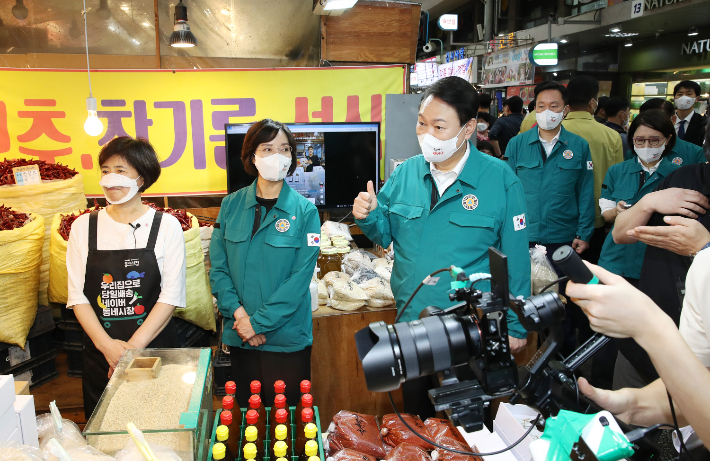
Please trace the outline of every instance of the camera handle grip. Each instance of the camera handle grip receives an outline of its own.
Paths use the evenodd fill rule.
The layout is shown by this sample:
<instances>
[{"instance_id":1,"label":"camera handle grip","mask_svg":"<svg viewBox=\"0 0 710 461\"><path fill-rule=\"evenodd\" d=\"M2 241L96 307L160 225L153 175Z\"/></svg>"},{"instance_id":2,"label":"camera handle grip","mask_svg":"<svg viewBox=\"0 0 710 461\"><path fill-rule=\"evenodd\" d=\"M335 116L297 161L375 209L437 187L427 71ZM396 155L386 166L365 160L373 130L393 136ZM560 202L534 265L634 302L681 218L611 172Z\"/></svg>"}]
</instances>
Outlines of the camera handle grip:
<instances>
[{"instance_id":1,"label":"camera handle grip","mask_svg":"<svg viewBox=\"0 0 710 461\"><path fill-rule=\"evenodd\" d=\"M552 255L552 260L565 274L572 281L576 283L587 284L600 284L598 278L589 270L576 252L569 245L565 245L558 248Z\"/></svg>"}]
</instances>

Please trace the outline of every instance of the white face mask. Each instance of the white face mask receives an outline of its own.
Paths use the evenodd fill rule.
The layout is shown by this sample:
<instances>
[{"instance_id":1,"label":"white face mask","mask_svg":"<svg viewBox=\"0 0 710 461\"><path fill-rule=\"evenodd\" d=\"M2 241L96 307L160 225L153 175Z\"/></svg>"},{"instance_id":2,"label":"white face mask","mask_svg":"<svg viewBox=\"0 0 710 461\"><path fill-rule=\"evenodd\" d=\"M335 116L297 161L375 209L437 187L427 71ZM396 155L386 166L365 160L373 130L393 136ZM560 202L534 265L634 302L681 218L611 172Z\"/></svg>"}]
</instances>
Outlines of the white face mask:
<instances>
[{"instance_id":1,"label":"white face mask","mask_svg":"<svg viewBox=\"0 0 710 461\"><path fill-rule=\"evenodd\" d=\"M114 201L109 198L105 190L104 193L107 201L111 204L123 204L130 200L138 193L139 187L137 183L138 178L134 179L128 177L124 175L114 173L110 173L103 176L100 180L99 184L104 188L122 187L129 188L129 190L124 197L119 200Z\"/></svg>"},{"instance_id":2,"label":"white face mask","mask_svg":"<svg viewBox=\"0 0 710 461\"><path fill-rule=\"evenodd\" d=\"M551 130L556 128L561 122L563 118L564 110L561 112L554 112L548 109L542 112L536 112L536 120L540 128L544 130Z\"/></svg>"},{"instance_id":3,"label":"white face mask","mask_svg":"<svg viewBox=\"0 0 710 461\"><path fill-rule=\"evenodd\" d=\"M286 177L292 162L291 156L287 157L279 154L274 154L264 158L255 155L254 163L260 175L265 179L271 181L278 181L282 180Z\"/></svg>"},{"instance_id":4,"label":"white face mask","mask_svg":"<svg viewBox=\"0 0 710 461\"><path fill-rule=\"evenodd\" d=\"M453 155L463 144L457 146L458 137L465 127L465 124L458 133L453 138L446 140L441 140L427 133L418 136L419 143L424 156L425 160L432 163L437 163L445 161L452 157Z\"/></svg>"},{"instance_id":5,"label":"white face mask","mask_svg":"<svg viewBox=\"0 0 710 461\"><path fill-rule=\"evenodd\" d=\"M622 126L624 129L628 128L630 121L630 116L628 113L627 116L622 125Z\"/></svg>"},{"instance_id":6,"label":"white face mask","mask_svg":"<svg viewBox=\"0 0 710 461\"><path fill-rule=\"evenodd\" d=\"M477 131L479 132L483 132L487 130L488 128L488 124L486 123L478 123L477 126Z\"/></svg>"},{"instance_id":7,"label":"white face mask","mask_svg":"<svg viewBox=\"0 0 710 461\"><path fill-rule=\"evenodd\" d=\"M634 147L636 153L641 160L647 164L654 162L660 159L665 149L666 143L658 147L651 147L645 148Z\"/></svg>"},{"instance_id":8,"label":"white face mask","mask_svg":"<svg viewBox=\"0 0 710 461\"><path fill-rule=\"evenodd\" d=\"M695 102L695 98L694 98L687 96L683 96L675 99L675 103L677 108L681 110L685 110L689 109L693 106Z\"/></svg>"}]
</instances>

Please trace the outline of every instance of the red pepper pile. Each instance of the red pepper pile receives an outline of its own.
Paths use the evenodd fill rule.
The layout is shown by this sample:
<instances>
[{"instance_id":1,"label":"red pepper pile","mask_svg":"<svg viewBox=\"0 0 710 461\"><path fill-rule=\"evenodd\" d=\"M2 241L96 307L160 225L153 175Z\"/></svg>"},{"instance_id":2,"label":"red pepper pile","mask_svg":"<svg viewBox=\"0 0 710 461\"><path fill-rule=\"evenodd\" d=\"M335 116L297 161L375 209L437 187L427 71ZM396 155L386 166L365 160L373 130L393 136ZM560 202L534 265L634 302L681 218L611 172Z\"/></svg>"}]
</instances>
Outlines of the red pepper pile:
<instances>
[{"instance_id":1,"label":"red pepper pile","mask_svg":"<svg viewBox=\"0 0 710 461\"><path fill-rule=\"evenodd\" d=\"M158 211L169 214L177 218L181 225L184 232L192 228L191 218L187 214L186 210L182 209L164 208L159 207L152 203L144 201L143 203Z\"/></svg>"},{"instance_id":2,"label":"red pepper pile","mask_svg":"<svg viewBox=\"0 0 710 461\"><path fill-rule=\"evenodd\" d=\"M5 159L0 164L0 185L12 185L16 184L15 178L12 169L18 167L32 165L38 165L40 176L42 180L71 179L77 174L76 170L60 164L52 164L39 160L17 159Z\"/></svg>"},{"instance_id":3,"label":"red pepper pile","mask_svg":"<svg viewBox=\"0 0 710 461\"><path fill-rule=\"evenodd\" d=\"M75 220L80 216L84 214L90 213L101 209L98 204L95 198L94 200L94 207L86 209L81 212L77 214L69 214L63 216L58 230L59 234L63 237L65 241L68 241L72 225Z\"/></svg>"},{"instance_id":4,"label":"red pepper pile","mask_svg":"<svg viewBox=\"0 0 710 461\"><path fill-rule=\"evenodd\" d=\"M10 208L0 204L0 231L5 230L10 230L23 227L30 219L29 215L24 213L14 211Z\"/></svg>"}]
</instances>

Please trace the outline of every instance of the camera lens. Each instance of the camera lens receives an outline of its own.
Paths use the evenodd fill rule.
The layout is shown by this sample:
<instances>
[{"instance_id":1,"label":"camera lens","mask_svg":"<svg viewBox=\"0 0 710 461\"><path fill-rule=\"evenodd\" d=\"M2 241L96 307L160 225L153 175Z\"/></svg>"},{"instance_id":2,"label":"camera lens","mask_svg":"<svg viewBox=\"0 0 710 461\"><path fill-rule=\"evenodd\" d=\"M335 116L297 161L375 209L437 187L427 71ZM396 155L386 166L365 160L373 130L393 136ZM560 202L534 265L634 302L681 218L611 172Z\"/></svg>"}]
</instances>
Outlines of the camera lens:
<instances>
[{"instance_id":1,"label":"camera lens","mask_svg":"<svg viewBox=\"0 0 710 461\"><path fill-rule=\"evenodd\" d=\"M476 319L471 316L458 317L453 314L439 316L431 316L405 323L399 323L393 326L380 322L373 323L355 335L359 358L362 362L368 389L381 392L397 389L403 381L450 369L451 367L467 363L470 358L479 356L481 351L481 333Z\"/></svg>"}]
</instances>

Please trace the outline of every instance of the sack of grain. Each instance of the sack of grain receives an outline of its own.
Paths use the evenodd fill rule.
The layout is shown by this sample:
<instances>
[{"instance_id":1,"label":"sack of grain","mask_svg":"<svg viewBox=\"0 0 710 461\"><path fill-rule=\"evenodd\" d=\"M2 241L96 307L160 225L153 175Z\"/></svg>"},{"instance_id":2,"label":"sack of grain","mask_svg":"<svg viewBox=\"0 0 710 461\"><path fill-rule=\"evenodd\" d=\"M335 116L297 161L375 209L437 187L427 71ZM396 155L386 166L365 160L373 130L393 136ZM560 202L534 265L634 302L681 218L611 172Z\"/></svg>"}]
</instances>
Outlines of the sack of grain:
<instances>
[{"instance_id":1,"label":"sack of grain","mask_svg":"<svg viewBox=\"0 0 710 461\"><path fill-rule=\"evenodd\" d=\"M372 261L375 256L363 250L357 250L348 254L343 258L342 267L344 272L352 276L357 270L366 269L375 270Z\"/></svg>"},{"instance_id":2,"label":"sack of grain","mask_svg":"<svg viewBox=\"0 0 710 461\"><path fill-rule=\"evenodd\" d=\"M359 285L368 296L368 305L371 307L375 307L379 308L391 305L395 302L392 290L391 289L390 284L380 277L374 277L364 282Z\"/></svg>"},{"instance_id":3,"label":"sack of grain","mask_svg":"<svg viewBox=\"0 0 710 461\"><path fill-rule=\"evenodd\" d=\"M326 285L323 280L319 280L317 281L318 287L318 304L321 305L327 305L328 301L328 290Z\"/></svg>"},{"instance_id":4,"label":"sack of grain","mask_svg":"<svg viewBox=\"0 0 710 461\"><path fill-rule=\"evenodd\" d=\"M389 266L380 266L375 268L375 273L389 283L391 279L392 269L392 265L387 265Z\"/></svg>"},{"instance_id":5,"label":"sack of grain","mask_svg":"<svg viewBox=\"0 0 710 461\"><path fill-rule=\"evenodd\" d=\"M355 310L367 304L368 297L364 290L351 281L336 280L328 287L329 297L329 306L335 309L347 311Z\"/></svg>"},{"instance_id":6,"label":"sack of grain","mask_svg":"<svg viewBox=\"0 0 710 461\"><path fill-rule=\"evenodd\" d=\"M349 275L343 272L335 271L331 271L324 276L322 280L326 286L330 286L333 282L338 280L343 281L348 281L351 279Z\"/></svg>"},{"instance_id":7,"label":"sack of grain","mask_svg":"<svg viewBox=\"0 0 710 461\"><path fill-rule=\"evenodd\" d=\"M537 295L546 286L559 278L553 268L546 255L546 247L539 245L535 245L535 247L530 249L531 271L531 295ZM559 284L556 284L547 290L548 291L559 292Z\"/></svg>"}]
</instances>

